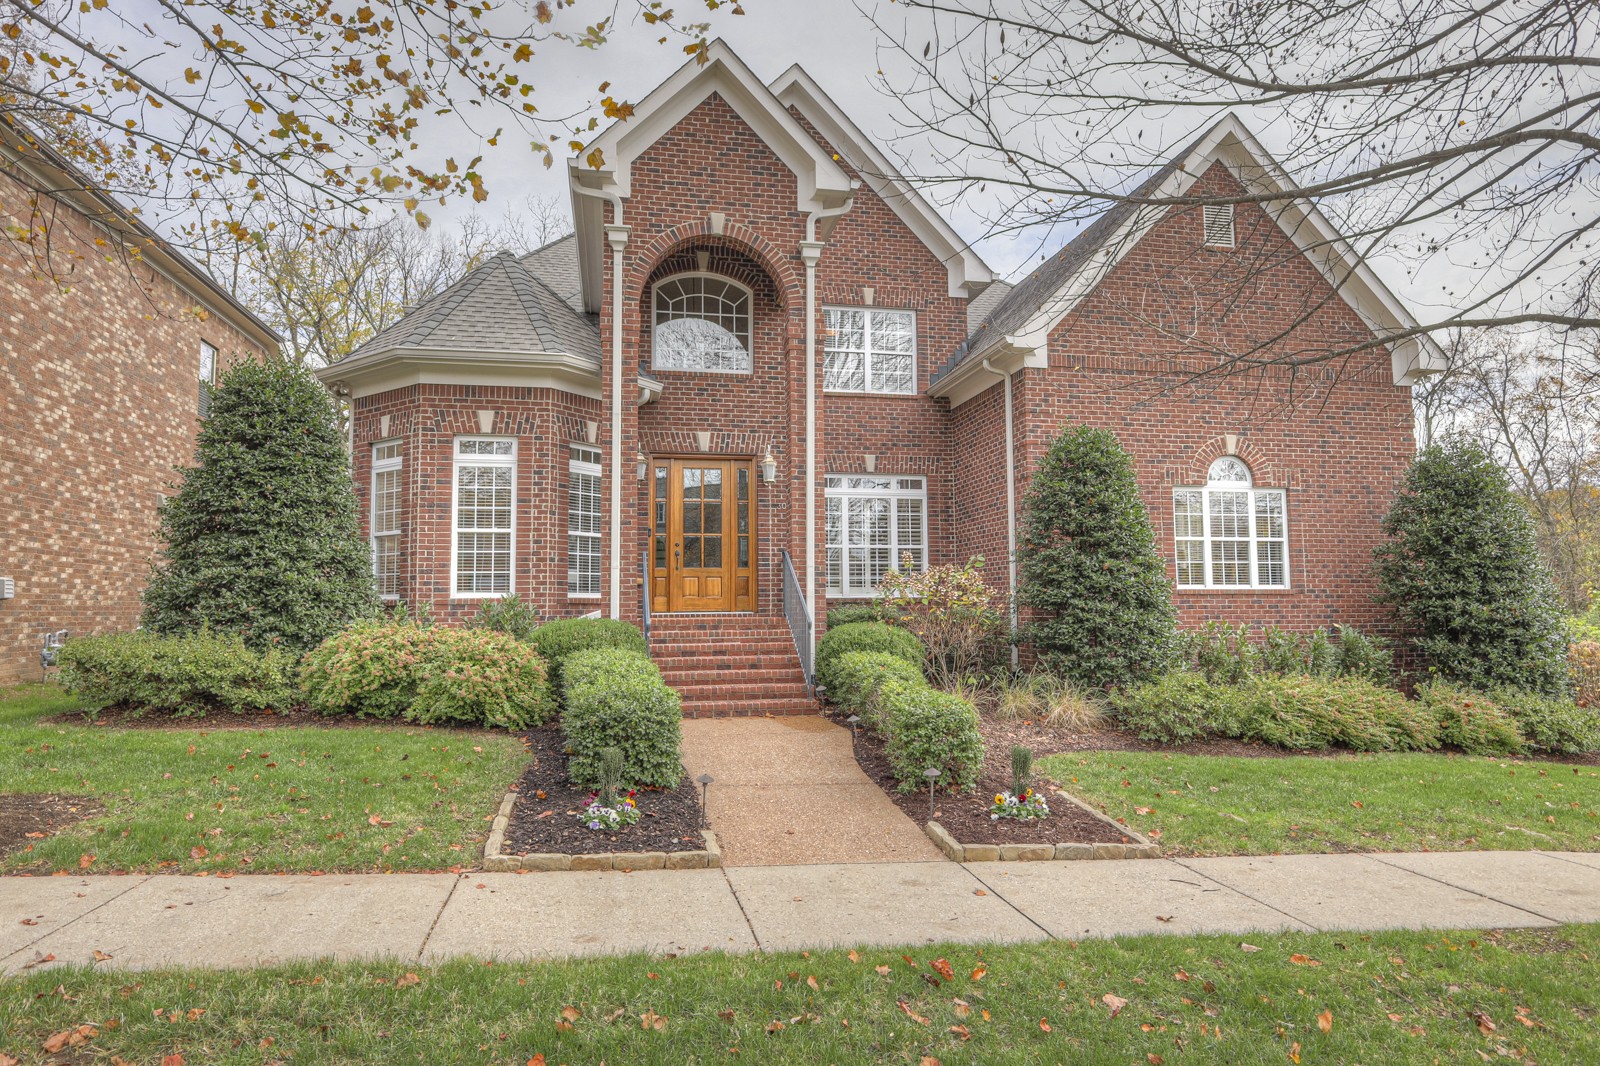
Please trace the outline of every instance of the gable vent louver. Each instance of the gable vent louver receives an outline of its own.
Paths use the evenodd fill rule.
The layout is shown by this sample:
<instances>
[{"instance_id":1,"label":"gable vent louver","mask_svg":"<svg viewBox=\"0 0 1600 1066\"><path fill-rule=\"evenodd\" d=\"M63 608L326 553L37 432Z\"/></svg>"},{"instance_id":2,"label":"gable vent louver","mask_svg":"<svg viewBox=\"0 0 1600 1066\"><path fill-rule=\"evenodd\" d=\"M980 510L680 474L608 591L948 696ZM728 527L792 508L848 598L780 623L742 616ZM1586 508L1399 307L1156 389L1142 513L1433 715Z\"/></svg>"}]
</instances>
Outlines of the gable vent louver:
<instances>
[{"instance_id":1,"label":"gable vent louver","mask_svg":"<svg viewBox=\"0 0 1600 1066\"><path fill-rule=\"evenodd\" d=\"M1204 242L1206 246L1233 248L1235 244L1234 205L1230 204L1203 206Z\"/></svg>"}]
</instances>

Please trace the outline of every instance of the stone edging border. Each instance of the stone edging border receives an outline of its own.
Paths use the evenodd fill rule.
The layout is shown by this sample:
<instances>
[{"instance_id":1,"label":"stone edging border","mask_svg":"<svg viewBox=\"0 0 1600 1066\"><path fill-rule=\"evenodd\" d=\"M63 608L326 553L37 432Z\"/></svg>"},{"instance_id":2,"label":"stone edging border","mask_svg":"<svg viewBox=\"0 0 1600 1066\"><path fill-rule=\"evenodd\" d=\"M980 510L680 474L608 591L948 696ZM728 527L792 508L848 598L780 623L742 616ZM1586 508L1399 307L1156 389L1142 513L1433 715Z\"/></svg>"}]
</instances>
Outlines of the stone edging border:
<instances>
[{"instance_id":1,"label":"stone edging border","mask_svg":"<svg viewBox=\"0 0 1600 1066\"><path fill-rule=\"evenodd\" d=\"M679 852L600 853L596 854L534 853L523 855L503 852L504 836L518 793L510 792L503 799L485 844L482 868L485 872L528 872L600 870L702 869L722 867L722 854L714 832L701 830L705 843L705 849Z\"/></svg>"},{"instance_id":2,"label":"stone edging border","mask_svg":"<svg viewBox=\"0 0 1600 1066\"><path fill-rule=\"evenodd\" d=\"M926 833L948 857L957 862L1012 861L1042 861L1159 858L1161 854L1160 847L1138 832L1120 823L1066 792L1056 789L1057 796L1127 837L1131 843L985 844L964 844L955 840L936 820L926 823Z\"/></svg>"}]
</instances>

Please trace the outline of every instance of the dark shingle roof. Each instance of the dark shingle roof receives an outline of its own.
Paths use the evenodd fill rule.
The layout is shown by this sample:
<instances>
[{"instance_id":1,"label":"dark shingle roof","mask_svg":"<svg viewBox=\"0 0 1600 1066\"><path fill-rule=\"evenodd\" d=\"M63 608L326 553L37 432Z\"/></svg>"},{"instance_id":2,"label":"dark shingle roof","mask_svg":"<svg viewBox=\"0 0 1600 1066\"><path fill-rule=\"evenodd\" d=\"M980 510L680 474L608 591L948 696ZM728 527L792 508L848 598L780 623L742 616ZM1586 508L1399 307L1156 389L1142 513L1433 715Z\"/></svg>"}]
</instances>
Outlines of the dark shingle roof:
<instances>
[{"instance_id":1,"label":"dark shingle roof","mask_svg":"<svg viewBox=\"0 0 1600 1066\"><path fill-rule=\"evenodd\" d=\"M519 258L504 251L475 268L458 281L405 313L399 320L363 344L351 358L398 348L421 348L507 352L557 352L600 359L600 342L597 322L575 310Z\"/></svg>"},{"instance_id":2,"label":"dark shingle roof","mask_svg":"<svg viewBox=\"0 0 1600 1066\"><path fill-rule=\"evenodd\" d=\"M969 301L967 311L967 326L969 334L975 332L989 317L994 309L1010 292L1014 286L1008 282L995 280L976 297Z\"/></svg>"},{"instance_id":3,"label":"dark shingle roof","mask_svg":"<svg viewBox=\"0 0 1600 1066\"><path fill-rule=\"evenodd\" d=\"M580 315L586 314L583 303L577 241L575 234L567 234L521 257L524 267L552 290Z\"/></svg>"}]
</instances>

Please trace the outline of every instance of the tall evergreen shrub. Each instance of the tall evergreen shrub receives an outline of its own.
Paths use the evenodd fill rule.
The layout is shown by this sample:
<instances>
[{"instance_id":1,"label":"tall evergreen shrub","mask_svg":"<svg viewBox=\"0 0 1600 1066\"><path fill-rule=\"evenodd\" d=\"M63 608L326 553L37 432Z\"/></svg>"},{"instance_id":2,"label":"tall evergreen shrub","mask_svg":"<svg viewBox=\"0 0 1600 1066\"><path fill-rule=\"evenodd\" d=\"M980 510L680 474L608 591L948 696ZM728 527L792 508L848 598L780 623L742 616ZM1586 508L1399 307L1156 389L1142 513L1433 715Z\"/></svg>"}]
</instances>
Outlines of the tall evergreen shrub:
<instances>
[{"instance_id":1,"label":"tall evergreen shrub","mask_svg":"<svg viewBox=\"0 0 1600 1066\"><path fill-rule=\"evenodd\" d=\"M1112 432L1080 425L1061 434L1052 444L1035 473L1025 500L1025 516L1019 544L1019 599L1041 615L1026 627L1026 634L1043 662L1053 671L1090 686L1125 684L1145 678L1165 665L1176 633L1171 587L1135 477L1131 459Z\"/></svg>"},{"instance_id":2,"label":"tall evergreen shrub","mask_svg":"<svg viewBox=\"0 0 1600 1066\"><path fill-rule=\"evenodd\" d=\"M185 633L207 625L217 633L239 633L251 647L280 646L295 653L309 649L376 605L369 547L361 537L353 483L336 413L327 393L303 367L279 361L243 361L226 370L215 388L209 416L200 429L195 466L184 469L181 488L160 510L160 534L164 544L144 595L143 626L160 633Z\"/></svg>"},{"instance_id":3,"label":"tall evergreen shrub","mask_svg":"<svg viewBox=\"0 0 1600 1066\"><path fill-rule=\"evenodd\" d=\"M1536 548L1534 525L1524 505L1516 498L1501 467L1478 446L1463 440L1430 446L1414 459L1382 528L1388 539L1375 549L1381 600L1392 605L1410 640L1438 676L1478 690L1506 687L1548 695L1564 695L1569 687L1563 614L1552 582Z\"/></svg>"}]
</instances>

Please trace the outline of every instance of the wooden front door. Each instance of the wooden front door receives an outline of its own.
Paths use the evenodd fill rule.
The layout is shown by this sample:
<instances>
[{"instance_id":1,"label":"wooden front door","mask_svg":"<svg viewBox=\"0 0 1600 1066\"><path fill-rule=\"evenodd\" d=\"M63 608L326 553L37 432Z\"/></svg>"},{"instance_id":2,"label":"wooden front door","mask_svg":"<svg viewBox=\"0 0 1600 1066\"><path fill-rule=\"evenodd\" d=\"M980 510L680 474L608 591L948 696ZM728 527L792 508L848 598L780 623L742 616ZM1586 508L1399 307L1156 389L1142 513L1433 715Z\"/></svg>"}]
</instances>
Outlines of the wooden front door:
<instances>
[{"instance_id":1,"label":"wooden front door","mask_svg":"<svg viewBox=\"0 0 1600 1066\"><path fill-rule=\"evenodd\" d=\"M651 607L653 611L749 611L754 609L755 506L752 462L748 460L680 459L658 458L652 463L651 518Z\"/></svg>"}]
</instances>

